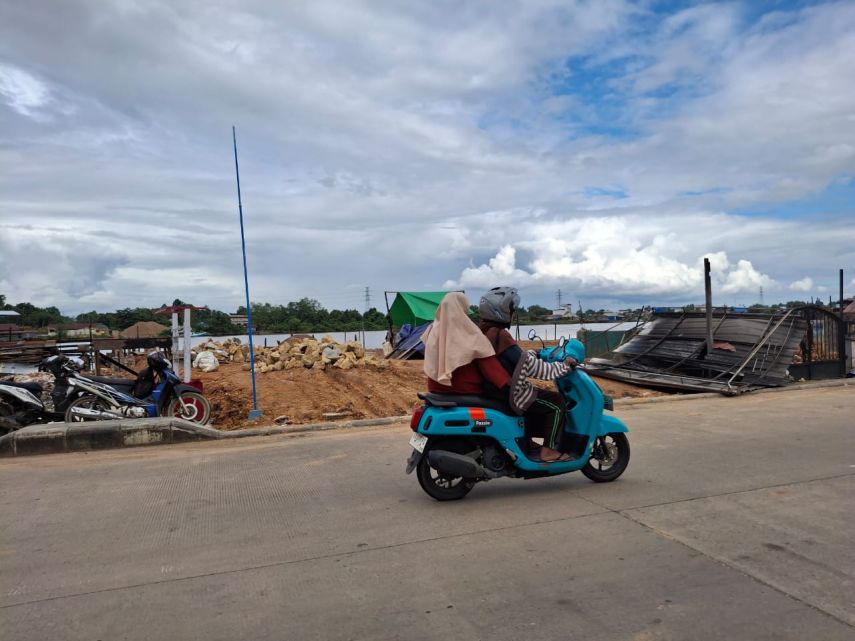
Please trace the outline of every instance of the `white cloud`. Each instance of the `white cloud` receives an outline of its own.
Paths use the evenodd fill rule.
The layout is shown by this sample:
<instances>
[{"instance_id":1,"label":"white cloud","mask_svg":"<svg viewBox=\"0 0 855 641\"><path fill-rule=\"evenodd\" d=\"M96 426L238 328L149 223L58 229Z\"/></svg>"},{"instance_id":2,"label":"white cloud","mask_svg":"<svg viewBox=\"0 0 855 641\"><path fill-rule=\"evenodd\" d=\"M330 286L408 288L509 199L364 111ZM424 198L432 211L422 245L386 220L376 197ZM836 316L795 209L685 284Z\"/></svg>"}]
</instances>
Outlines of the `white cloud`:
<instances>
[{"instance_id":1,"label":"white cloud","mask_svg":"<svg viewBox=\"0 0 855 641\"><path fill-rule=\"evenodd\" d=\"M789 286L790 289L796 291L807 292L812 290L814 286L813 279L809 277L805 277L791 283Z\"/></svg>"},{"instance_id":2,"label":"white cloud","mask_svg":"<svg viewBox=\"0 0 855 641\"><path fill-rule=\"evenodd\" d=\"M18 113L27 116L31 116L40 108L50 102L50 92L46 85L32 75L17 67L0 63L0 98Z\"/></svg>"},{"instance_id":3,"label":"white cloud","mask_svg":"<svg viewBox=\"0 0 855 641\"><path fill-rule=\"evenodd\" d=\"M657 297L689 296L703 291L703 257L709 257L715 292L719 295L757 294L761 286L768 289L778 286L773 278L755 268L750 260L741 258L732 264L725 250L704 251L704 247L726 246L734 218L721 216L693 216L652 219L637 215L602 218L582 218L530 223L522 230L510 229L506 236L519 235L519 240L503 246L497 254L486 262L463 269L459 278L448 281L445 286L490 287L499 284L545 288L556 287L608 296ZM517 252L524 252L529 258L518 265Z\"/></svg>"}]
</instances>

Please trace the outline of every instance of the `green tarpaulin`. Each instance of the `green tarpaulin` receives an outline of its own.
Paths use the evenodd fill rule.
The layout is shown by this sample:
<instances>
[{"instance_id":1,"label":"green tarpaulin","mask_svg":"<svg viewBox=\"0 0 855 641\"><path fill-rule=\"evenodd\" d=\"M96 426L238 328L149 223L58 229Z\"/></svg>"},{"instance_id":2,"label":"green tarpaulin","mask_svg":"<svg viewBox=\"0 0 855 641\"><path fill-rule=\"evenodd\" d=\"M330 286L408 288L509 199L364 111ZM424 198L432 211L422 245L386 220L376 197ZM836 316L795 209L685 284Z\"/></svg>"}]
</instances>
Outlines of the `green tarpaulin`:
<instances>
[{"instance_id":1,"label":"green tarpaulin","mask_svg":"<svg viewBox=\"0 0 855 641\"><path fill-rule=\"evenodd\" d=\"M415 327L434 320L436 310L440 302L447 292L398 292L395 299L390 308L390 313L393 324L398 329L407 323Z\"/></svg>"}]
</instances>

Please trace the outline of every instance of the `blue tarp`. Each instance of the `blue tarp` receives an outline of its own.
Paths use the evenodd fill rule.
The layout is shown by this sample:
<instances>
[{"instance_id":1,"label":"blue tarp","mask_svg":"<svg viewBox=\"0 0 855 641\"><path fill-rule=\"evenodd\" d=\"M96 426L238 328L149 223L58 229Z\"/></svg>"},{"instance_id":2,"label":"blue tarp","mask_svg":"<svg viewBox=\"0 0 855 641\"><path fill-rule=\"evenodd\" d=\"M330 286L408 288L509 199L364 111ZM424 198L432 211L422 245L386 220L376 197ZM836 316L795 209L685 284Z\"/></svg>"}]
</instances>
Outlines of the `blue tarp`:
<instances>
[{"instance_id":1,"label":"blue tarp","mask_svg":"<svg viewBox=\"0 0 855 641\"><path fill-rule=\"evenodd\" d=\"M422 336L426 329L432 325L432 322L428 322L414 328L411 324L405 324L398 333L396 337L397 341L395 347L397 351L402 352L412 349L422 355L424 354L424 346L421 340Z\"/></svg>"}]
</instances>

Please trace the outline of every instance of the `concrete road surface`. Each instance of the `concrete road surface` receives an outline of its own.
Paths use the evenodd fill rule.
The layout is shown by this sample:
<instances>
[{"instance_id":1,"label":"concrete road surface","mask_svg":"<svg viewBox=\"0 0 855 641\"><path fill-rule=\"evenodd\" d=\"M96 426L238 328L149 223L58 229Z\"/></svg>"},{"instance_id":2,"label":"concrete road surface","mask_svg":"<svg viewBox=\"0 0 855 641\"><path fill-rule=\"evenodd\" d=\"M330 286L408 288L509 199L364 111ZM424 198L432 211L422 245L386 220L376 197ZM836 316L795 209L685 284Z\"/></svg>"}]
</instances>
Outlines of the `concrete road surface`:
<instances>
[{"instance_id":1,"label":"concrete road surface","mask_svg":"<svg viewBox=\"0 0 855 641\"><path fill-rule=\"evenodd\" d=\"M409 430L405 425L379 429L25 458L0 462L0 637L4 640L235 640L459 639L704 640L855 640L855 483L855 391L851 387L641 405L618 410L631 429L632 459L625 475L615 483L595 485L579 474L529 481L503 479L478 485L463 502L440 504L424 495L413 476L403 475Z\"/></svg>"}]
</instances>

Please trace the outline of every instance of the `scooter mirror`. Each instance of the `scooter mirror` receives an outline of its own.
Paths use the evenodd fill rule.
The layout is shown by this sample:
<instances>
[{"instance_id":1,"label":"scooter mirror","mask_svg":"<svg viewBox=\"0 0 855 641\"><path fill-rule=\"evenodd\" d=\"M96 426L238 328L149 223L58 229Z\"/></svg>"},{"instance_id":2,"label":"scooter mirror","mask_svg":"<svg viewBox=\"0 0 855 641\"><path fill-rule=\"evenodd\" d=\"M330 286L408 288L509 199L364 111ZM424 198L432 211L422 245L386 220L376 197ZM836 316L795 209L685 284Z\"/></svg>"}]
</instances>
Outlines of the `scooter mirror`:
<instances>
[{"instance_id":1,"label":"scooter mirror","mask_svg":"<svg viewBox=\"0 0 855 641\"><path fill-rule=\"evenodd\" d=\"M538 336L536 331L535 329L531 329L528 333L528 338L530 341L539 340L541 343L541 349L545 348L545 344L542 338Z\"/></svg>"}]
</instances>

